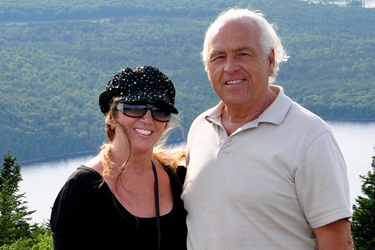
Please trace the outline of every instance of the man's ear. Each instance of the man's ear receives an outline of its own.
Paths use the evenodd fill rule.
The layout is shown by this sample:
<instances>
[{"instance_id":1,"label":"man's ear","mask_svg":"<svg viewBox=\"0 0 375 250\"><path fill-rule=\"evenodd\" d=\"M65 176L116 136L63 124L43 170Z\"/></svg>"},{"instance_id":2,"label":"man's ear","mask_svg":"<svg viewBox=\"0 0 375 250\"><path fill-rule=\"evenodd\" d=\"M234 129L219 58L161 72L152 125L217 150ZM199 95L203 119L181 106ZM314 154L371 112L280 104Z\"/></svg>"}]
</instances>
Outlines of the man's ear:
<instances>
[{"instance_id":1,"label":"man's ear","mask_svg":"<svg viewBox=\"0 0 375 250\"><path fill-rule=\"evenodd\" d=\"M268 56L269 67L268 68L268 76L272 76L274 72L275 60L275 53L273 48L272 48Z\"/></svg>"}]
</instances>

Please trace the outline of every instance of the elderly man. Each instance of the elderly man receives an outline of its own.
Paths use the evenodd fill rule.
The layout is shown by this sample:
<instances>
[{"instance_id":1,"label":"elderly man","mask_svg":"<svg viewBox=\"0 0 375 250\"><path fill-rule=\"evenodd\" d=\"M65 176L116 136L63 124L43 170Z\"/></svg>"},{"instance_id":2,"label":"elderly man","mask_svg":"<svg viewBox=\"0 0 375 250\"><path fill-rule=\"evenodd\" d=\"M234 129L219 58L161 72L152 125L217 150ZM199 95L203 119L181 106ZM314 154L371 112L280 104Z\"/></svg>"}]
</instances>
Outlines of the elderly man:
<instances>
[{"instance_id":1,"label":"elderly man","mask_svg":"<svg viewBox=\"0 0 375 250\"><path fill-rule=\"evenodd\" d=\"M187 165L188 169L182 196L188 213L187 221L188 229L188 249L208 249L212 250L225 249L296 249L300 250L315 249L352 249L353 245L351 235L349 218L351 217L348 182L345 162L332 133L327 124L314 114L295 103L285 95L282 87L270 84L274 81L280 63L288 58L273 28L260 13L244 9L231 9L221 14L209 28L206 34L202 55L211 85L221 100L218 105L202 113L193 123L189 131L187 147L188 151Z\"/></svg>"}]
</instances>

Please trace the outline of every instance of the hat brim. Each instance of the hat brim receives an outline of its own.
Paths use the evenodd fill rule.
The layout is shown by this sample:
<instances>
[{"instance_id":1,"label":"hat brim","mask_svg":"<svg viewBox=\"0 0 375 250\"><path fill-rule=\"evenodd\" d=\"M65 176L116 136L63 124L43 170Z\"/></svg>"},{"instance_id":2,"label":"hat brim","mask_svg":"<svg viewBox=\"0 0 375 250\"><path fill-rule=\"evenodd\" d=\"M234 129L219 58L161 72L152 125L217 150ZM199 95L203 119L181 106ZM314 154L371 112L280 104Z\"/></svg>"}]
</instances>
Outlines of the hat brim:
<instances>
[{"instance_id":1,"label":"hat brim","mask_svg":"<svg viewBox=\"0 0 375 250\"><path fill-rule=\"evenodd\" d=\"M147 93L147 96L143 90L142 90L135 89L131 91L125 96L121 96L121 100L127 102L160 102L164 103L170 107L173 114L178 114L179 112L173 104L165 93L161 92L154 91L151 93Z\"/></svg>"}]
</instances>

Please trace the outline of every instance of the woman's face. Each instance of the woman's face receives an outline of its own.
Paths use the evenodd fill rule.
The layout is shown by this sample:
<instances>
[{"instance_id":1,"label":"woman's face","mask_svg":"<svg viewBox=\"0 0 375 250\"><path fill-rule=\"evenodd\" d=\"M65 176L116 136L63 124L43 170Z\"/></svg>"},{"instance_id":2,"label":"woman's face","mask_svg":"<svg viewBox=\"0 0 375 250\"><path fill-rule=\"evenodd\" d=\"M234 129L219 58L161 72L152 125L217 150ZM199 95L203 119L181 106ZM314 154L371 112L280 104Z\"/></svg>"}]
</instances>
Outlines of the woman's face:
<instances>
[{"instance_id":1,"label":"woman's face","mask_svg":"<svg viewBox=\"0 0 375 250\"><path fill-rule=\"evenodd\" d=\"M116 124L115 129L115 140L117 139L121 143L125 143L126 146L128 142L131 144L131 149L133 153L143 153L152 152L154 146L159 140L163 134L168 123L169 122L162 122L158 121L153 118L150 110L147 110L146 114L139 118L135 118L124 115L121 111L115 111L115 118L118 124Z\"/></svg>"}]
</instances>

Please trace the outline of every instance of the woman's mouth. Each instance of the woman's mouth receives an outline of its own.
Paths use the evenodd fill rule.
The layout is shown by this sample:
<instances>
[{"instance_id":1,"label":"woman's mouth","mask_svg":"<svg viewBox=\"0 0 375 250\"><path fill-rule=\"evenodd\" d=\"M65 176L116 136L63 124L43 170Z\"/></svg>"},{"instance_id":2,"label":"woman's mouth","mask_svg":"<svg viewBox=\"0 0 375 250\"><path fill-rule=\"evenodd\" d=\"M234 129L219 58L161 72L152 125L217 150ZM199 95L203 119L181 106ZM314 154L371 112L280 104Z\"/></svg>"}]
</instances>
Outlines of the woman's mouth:
<instances>
[{"instance_id":1,"label":"woman's mouth","mask_svg":"<svg viewBox=\"0 0 375 250\"><path fill-rule=\"evenodd\" d=\"M153 131L141 129L135 129L136 132L143 135L150 135L152 132Z\"/></svg>"}]
</instances>

